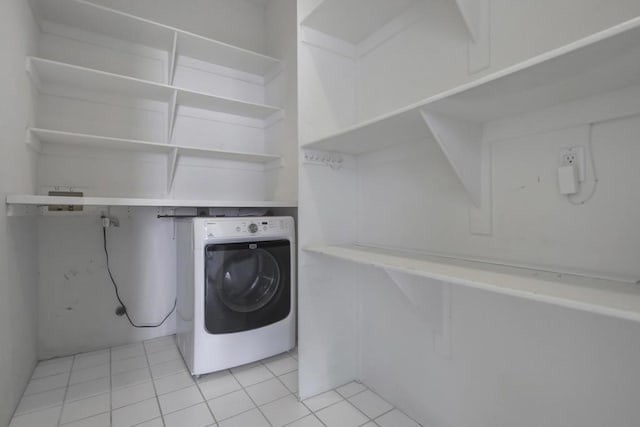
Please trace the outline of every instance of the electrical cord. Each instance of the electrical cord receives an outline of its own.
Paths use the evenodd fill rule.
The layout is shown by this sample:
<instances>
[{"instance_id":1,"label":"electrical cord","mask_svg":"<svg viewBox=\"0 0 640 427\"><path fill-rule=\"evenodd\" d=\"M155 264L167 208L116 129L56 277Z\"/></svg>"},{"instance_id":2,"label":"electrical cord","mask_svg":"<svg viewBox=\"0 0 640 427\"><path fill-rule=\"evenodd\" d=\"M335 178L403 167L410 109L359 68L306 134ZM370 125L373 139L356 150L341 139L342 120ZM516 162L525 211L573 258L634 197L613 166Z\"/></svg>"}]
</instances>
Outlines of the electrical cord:
<instances>
[{"instance_id":1,"label":"electrical cord","mask_svg":"<svg viewBox=\"0 0 640 427\"><path fill-rule=\"evenodd\" d=\"M162 326L175 310L177 305L177 299L174 300L173 307L165 317L158 324L152 325L139 325L134 322L129 315L128 310L126 306L120 296L118 288L110 268L109 256L107 246L106 227L103 226L103 239L104 249L106 257L106 261L107 269L110 279L114 288L116 298L122 308L123 313L126 317L129 323L135 328L156 328Z\"/></svg>"}]
</instances>

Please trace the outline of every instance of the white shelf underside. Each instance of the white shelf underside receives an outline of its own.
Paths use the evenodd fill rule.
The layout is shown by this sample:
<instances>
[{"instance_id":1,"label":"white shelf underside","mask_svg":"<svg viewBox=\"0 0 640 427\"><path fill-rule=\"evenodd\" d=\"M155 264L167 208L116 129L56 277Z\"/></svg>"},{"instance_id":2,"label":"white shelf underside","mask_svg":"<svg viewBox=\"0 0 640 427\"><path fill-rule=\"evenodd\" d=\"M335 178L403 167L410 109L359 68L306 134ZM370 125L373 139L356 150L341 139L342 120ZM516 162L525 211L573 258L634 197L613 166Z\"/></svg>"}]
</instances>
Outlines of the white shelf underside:
<instances>
[{"instance_id":1,"label":"white shelf underside","mask_svg":"<svg viewBox=\"0 0 640 427\"><path fill-rule=\"evenodd\" d=\"M79 29L138 44L171 52L175 35L177 34L177 55L182 55L261 76L265 76L280 68L280 60L265 55L185 31L81 0L29 0L39 19Z\"/></svg>"},{"instance_id":2,"label":"white shelf underside","mask_svg":"<svg viewBox=\"0 0 640 427\"><path fill-rule=\"evenodd\" d=\"M515 267L401 251L354 245L350 246L310 246L303 249L308 252L325 255L338 259L438 280L444 282L511 296L633 321L640 322L640 285L632 283L608 280Z\"/></svg>"},{"instance_id":3,"label":"white shelf underside","mask_svg":"<svg viewBox=\"0 0 640 427\"><path fill-rule=\"evenodd\" d=\"M44 206L53 205L108 206L145 207L231 207L235 208L252 207L296 207L298 202L288 201L255 201L201 200L157 199L137 198L85 197L44 196L39 195L8 195L5 202L9 205Z\"/></svg>"}]
</instances>

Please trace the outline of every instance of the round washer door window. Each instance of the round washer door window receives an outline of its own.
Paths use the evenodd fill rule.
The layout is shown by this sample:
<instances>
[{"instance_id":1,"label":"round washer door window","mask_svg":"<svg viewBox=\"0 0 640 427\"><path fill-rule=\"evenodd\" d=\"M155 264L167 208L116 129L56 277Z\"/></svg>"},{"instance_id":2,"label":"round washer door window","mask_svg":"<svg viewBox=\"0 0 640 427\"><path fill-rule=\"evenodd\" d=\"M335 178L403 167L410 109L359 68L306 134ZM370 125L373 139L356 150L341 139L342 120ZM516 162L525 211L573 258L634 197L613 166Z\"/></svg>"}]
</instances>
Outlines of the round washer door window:
<instances>
[{"instance_id":1,"label":"round washer door window","mask_svg":"<svg viewBox=\"0 0 640 427\"><path fill-rule=\"evenodd\" d=\"M221 269L222 280L217 281L216 285L218 296L225 306L234 311L246 313L259 310L268 304L278 292L280 284L280 268L274 256L266 250L257 248L239 251L225 259Z\"/></svg>"}]
</instances>

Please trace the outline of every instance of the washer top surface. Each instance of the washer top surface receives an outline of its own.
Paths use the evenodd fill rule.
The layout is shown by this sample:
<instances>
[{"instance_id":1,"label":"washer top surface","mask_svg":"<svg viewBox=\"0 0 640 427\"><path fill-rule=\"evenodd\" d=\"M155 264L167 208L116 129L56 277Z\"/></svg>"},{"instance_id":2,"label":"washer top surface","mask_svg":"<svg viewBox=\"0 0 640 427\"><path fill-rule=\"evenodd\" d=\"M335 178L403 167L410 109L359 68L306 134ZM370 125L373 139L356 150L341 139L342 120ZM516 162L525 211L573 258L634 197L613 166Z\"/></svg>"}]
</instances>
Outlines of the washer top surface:
<instances>
[{"instance_id":1,"label":"washer top surface","mask_svg":"<svg viewBox=\"0 0 640 427\"><path fill-rule=\"evenodd\" d=\"M217 239L234 239L242 240L246 238L269 237L267 238L280 237L293 239L294 235L294 222L292 217L238 217L226 218L198 218L194 219L195 226L203 231L202 237L206 240Z\"/></svg>"}]
</instances>

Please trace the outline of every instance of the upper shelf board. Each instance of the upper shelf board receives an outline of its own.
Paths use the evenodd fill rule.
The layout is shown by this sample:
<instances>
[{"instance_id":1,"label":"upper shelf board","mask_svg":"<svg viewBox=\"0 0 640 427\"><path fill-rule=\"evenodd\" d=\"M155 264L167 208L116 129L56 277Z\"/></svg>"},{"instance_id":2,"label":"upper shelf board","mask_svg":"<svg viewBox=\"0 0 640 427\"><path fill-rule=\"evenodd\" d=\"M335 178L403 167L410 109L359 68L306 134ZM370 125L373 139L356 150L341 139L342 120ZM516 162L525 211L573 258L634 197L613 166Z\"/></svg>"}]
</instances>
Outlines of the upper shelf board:
<instances>
[{"instance_id":1,"label":"upper shelf board","mask_svg":"<svg viewBox=\"0 0 640 427\"><path fill-rule=\"evenodd\" d=\"M168 26L105 7L83 0L29 0L36 15L40 20L71 27L90 32L98 33L118 39L171 52L175 33L178 37L177 54L186 56L256 75L265 76L277 70L280 65L280 60L265 55Z\"/></svg>"},{"instance_id":2,"label":"upper shelf board","mask_svg":"<svg viewBox=\"0 0 640 427\"><path fill-rule=\"evenodd\" d=\"M418 137L428 137L433 134L425 127L421 132L418 128L420 109L443 113L459 119L481 124L622 88L640 82L640 18L635 18L621 24L458 87L438 94L390 113L312 141L305 143L304 147L359 154L410 141Z\"/></svg>"},{"instance_id":3,"label":"upper shelf board","mask_svg":"<svg viewBox=\"0 0 640 427\"><path fill-rule=\"evenodd\" d=\"M221 160L225 160L256 163L266 163L277 160L279 156L263 154L229 151L160 143L101 136L45 129L31 128L30 132L41 144L72 145L100 148L126 150L155 153L169 153L176 148L179 155L210 158Z\"/></svg>"},{"instance_id":4,"label":"upper shelf board","mask_svg":"<svg viewBox=\"0 0 640 427\"><path fill-rule=\"evenodd\" d=\"M347 1L341 0L323 0L302 20L300 24L353 44L358 44L385 24L402 13L410 6L416 3L416 0L351 0Z\"/></svg>"},{"instance_id":5,"label":"upper shelf board","mask_svg":"<svg viewBox=\"0 0 640 427\"><path fill-rule=\"evenodd\" d=\"M292 201L241 201L201 200L156 199L138 198L80 197L48 196L35 195L8 195L5 202L9 205L30 205L37 206L60 205L104 206L148 207L231 207L235 208L240 207L297 207L297 203Z\"/></svg>"},{"instance_id":6,"label":"upper shelf board","mask_svg":"<svg viewBox=\"0 0 640 427\"><path fill-rule=\"evenodd\" d=\"M173 93L177 92L179 105L215 111L263 120L283 110L277 107L246 102L217 96L144 80L41 58L28 57L27 68L38 85L44 84L77 88L92 92L102 92L165 102L169 102Z\"/></svg>"},{"instance_id":7,"label":"upper shelf board","mask_svg":"<svg viewBox=\"0 0 640 427\"><path fill-rule=\"evenodd\" d=\"M409 252L353 245L354 246L320 246L306 247L305 251L321 254L349 261L438 280L445 282L521 298L538 301L613 317L640 322L640 285L632 283L608 280L515 267Z\"/></svg>"}]
</instances>

